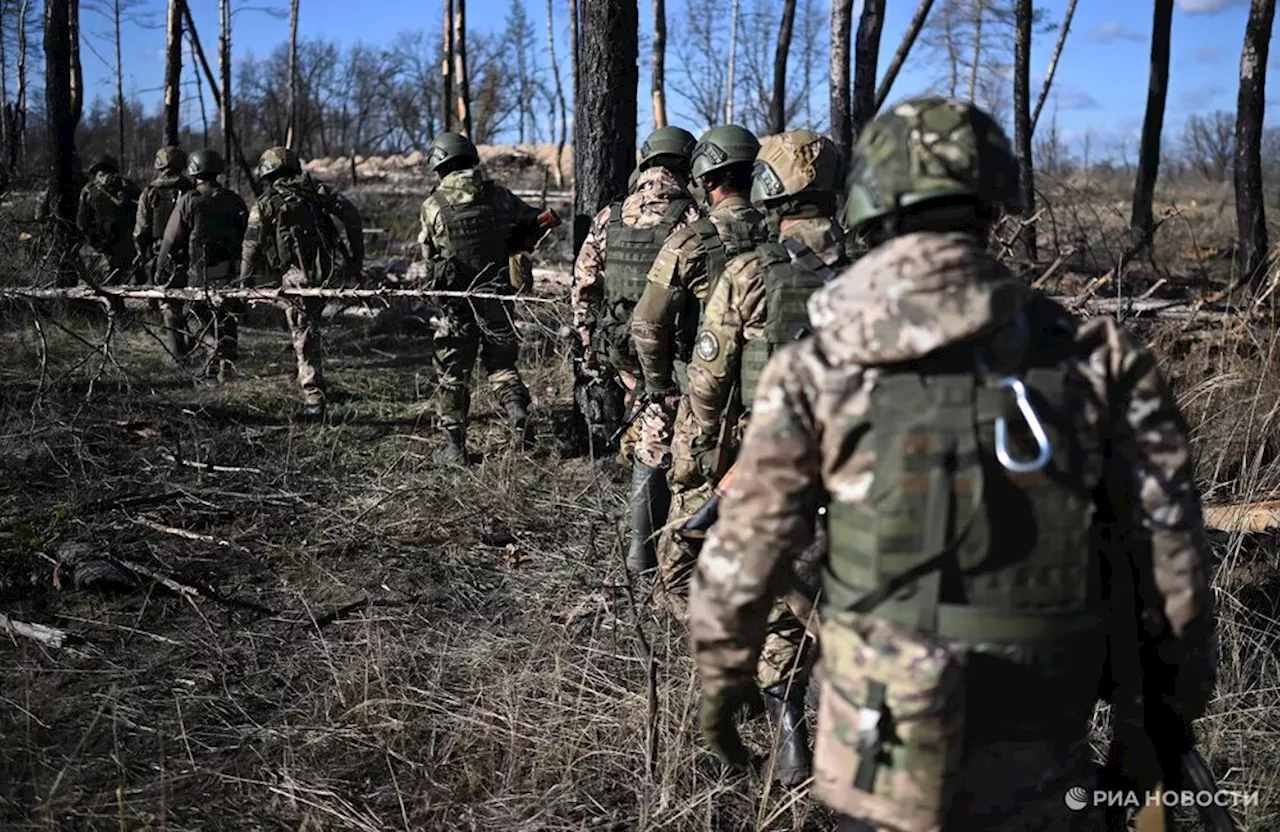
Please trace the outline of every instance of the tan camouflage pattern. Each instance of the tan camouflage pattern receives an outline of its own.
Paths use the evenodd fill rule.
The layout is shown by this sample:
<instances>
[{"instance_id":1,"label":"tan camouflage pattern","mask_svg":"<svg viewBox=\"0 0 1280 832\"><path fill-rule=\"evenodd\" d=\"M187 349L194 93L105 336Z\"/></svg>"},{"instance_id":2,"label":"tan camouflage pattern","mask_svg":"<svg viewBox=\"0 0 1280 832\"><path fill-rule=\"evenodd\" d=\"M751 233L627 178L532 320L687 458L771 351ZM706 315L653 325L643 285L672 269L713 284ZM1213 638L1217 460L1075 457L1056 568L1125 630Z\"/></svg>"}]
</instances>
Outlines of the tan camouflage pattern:
<instances>
[{"instance_id":1,"label":"tan camouflage pattern","mask_svg":"<svg viewBox=\"0 0 1280 832\"><path fill-rule=\"evenodd\" d=\"M759 203L810 192L835 193L839 188L840 152L829 137L807 130L795 130L765 137L756 158L757 170L753 183L752 201ZM761 179L760 166L767 168L772 174ZM779 188L775 193L768 190L769 183Z\"/></svg>"},{"instance_id":2,"label":"tan camouflage pattern","mask_svg":"<svg viewBox=\"0 0 1280 832\"><path fill-rule=\"evenodd\" d=\"M705 691L714 696L739 684L755 670L771 603L790 564L812 540L814 515L826 495L853 504L866 502L874 465L867 413L878 364L918 357L954 341L991 331L1020 311L1032 294L973 238L949 234L911 234L878 246L809 300L815 336L776 353L764 372L733 480L694 573L690 593L691 644ZM1135 520L1150 540L1151 556L1135 559L1141 580L1159 590L1147 615L1169 626L1161 654L1177 662L1178 676L1212 681L1216 655L1212 636L1214 616L1208 581L1209 551L1193 474L1187 427L1152 355L1110 318L1094 318L1079 325L1073 370L1088 385L1089 399L1073 419L1083 447L1097 449L1103 440L1136 482ZM1065 755L1061 730L1051 738L1037 733L1023 741L978 741L971 752L973 788L986 790L986 801L1007 803L1010 788L1034 800L1037 788L1045 790L1044 805L1053 806L1041 765ZM1071 753L1085 760L1094 680L1085 679L1088 692L1070 715ZM995 700L1034 710L1040 694L1023 686ZM996 713L985 724L1006 731L1024 722ZM1064 714L1033 710L1034 717L1061 726ZM827 626L823 622L823 663L832 661ZM976 764L982 758L999 768L983 776ZM833 730L830 717L818 727L819 734ZM970 691L984 683L981 677L965 682Z\"/></svg>"},{"instance_id":3,"label":"tan camouflage pattern","mask_svg":"<svg viewBox=\"0 0 1280 832\"><path fill-rule=\"evenodd\" d=\"M612 217L611 206L605 206L595 217L574 263L571 299L574 326L584 344L590 346L590 333L598 317L604 289L603 279L606 260L605 229ZM658 224L673 198L690 196L687 183L684 178L661 166L655 166L640 173L631 192L621 203L622 222L629 227L649 228ZM672 233L704 216L704 210L694 203L673 229Z\"/></svg>"}]
</instances>

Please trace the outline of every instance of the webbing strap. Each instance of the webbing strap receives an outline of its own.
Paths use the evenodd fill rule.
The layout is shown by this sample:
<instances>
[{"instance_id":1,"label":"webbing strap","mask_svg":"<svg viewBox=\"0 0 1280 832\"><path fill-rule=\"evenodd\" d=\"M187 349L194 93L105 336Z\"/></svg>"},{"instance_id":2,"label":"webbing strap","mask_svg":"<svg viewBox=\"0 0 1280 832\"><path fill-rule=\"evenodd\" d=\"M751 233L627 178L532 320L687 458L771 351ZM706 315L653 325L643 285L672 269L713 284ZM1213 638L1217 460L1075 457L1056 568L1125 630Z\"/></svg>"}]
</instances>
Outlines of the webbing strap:
<instances>
[{"instance_id":1,"label":"webbing strap","mask_svg":"<svg viewBox=\"0 0 1280 832\"><path fill-rule=\"evenodd\" d=\"M858 745L860 757L854 780L854 786L862 791L870 793L874 791L875 778L878 766L882 734L880 722L884 717L886 686L878 680L867 679L867 699L862 713L868 724L859 724L859 741ZM869 723L874 719L874 724Z\"/></svg>"},{"instance_id":2,"label":"webbing strap","mask_svg":"<svg viewBox=\"0 0 1280 832\"><path fill-rule=\"evenodd\" d=\"M828 283L838 276L837 272L829 266L809 248L795 238L787 238L781 241L792 261L819 275L824 283Z\"/></svg>"},{"instance_id":3,"label":"webbing strap","mask_svg":"<svg viewBox=\"0 0 1280 832\"><path fill-rule=\"evenodd\" d=\"M937 631L941 581L941 556L952 551L955 543L949 543L951 526L951 504L954 493L952 475L956 459L954 434L937 437L946 443L940 450L942 458L930 471L923 543L926 552L939 553L929 558L935 565L917 581L915 600L918 611L916 631L925 634L933 634ZM956 538L956 544L964 538L962 534Z\"/></svg>"}]
</instances>

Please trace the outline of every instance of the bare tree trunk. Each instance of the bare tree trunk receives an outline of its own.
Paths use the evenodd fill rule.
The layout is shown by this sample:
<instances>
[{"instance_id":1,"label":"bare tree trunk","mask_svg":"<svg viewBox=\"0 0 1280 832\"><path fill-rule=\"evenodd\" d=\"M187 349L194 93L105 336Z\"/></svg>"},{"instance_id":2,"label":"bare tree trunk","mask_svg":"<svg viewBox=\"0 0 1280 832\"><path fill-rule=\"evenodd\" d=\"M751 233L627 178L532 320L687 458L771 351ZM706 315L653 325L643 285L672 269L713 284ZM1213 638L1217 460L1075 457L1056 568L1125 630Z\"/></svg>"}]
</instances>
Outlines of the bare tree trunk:
<instances>
[{"instance_id":1,"label":"bare tree trunk","mask_svg":"<svg viewBox=\"0 0 1280 832\"><path fill-rule=\"evenodd\" d=\"M576 108L576 98L579 87L580 49L579 40L579 17L577 0L568 0L570 36L572 80Z\"/></svg>"},{"instance_id":2,"label":"bare tree trunk","mask_svg":"<svg viewBox=\"0 0 1280 832\"><path fill-rule=\"evenodd\" d=\"M1154 191L1159 170L1162 128L1168 87L1170 46L1173 0L1155 0L1150 60L1150 77L1147 103L1142 132L1140 152L1131 219L1131 232L1135 248L1139 250L1148 249L1154 222L1153 213Z\"/></svg>"},{"instance_id":3,"label":"bare tree trunk","mask_svg":"<svg viewBox=\"0 0 1280 832\"><path fill-rule=\"evenodd\" d=\"M446 132L452 130L455 121L453 109L455 105L453 87L454 45L454 15L453 0L444 0L443 47L444 54L442 64L442 95L444 115L443 128Z\"/></svg>"},{"instance_id":4,"label":"bare tree trunk","mask_svg":"<svg viewBox=\"0 0 1280 832\"><path fill-rule=\"evenodd\" d=\"M112 15L115 58L116 84L117 132L117 143L119 159L122 165L126 164L125 113L125 102L123 84L123 70L121 36L122 32L121 7L121 0L112 0Z\"/></svg>"},{"instance_id":5,"label":"bare tree trunk","mask_svg":"<svg viewBox=\"0 0 1280 832\"><path fill-rule=\"evenodd\" d=\"M220 0L219 51L219 77L220 95L215 92L215 100L218 104L224 157L229 163L232 157L233 127L233 107L234 101L231 89L232 61L231 54L231 11L230 0ZM194 37L194 25L191 29ZM211 88L214 80L210 80Z\"/></svg>"},{"instance_id":6,"label":"bare tree trunk","mask_svg":"<svg viewBox=\"0 0 1280 832\"><path fill-rule=\"evenodd\" d=\"M841 157L848 161L851 157L854 133L851 120L850 48L853 0L832 0L830 55L830 112L831 134L841 153Z\"/></svg>"},{"instance_id":7,"label":"bare tree trunk","mask_svg":"<svg viewBox=\"0 0 1280 832\"><path fill-rule=\"evenodd\" d=\"M11 148L14 143L13 126L17 116L10 104L8 93L8 85L9 73L8 56L6 48L7 34L4 30L3 5L0 5L0 141L4 149L4 173L3 178L6 188L12 174L12 166L8 163L12 155Z\"/></svg>"},{"instance_id":8,"label":"bare tree trunk","mask_svg":"<svg viewBox=\"0 0 1280 832\"><path fill-rule=\"evenodd\" d=\"M201 73L193 72L197 90L197 99L199 104L202 132L202 143L204 147L209 147L209 125ZM188 32L188 45L193 67L196 63L195 46ZM124 124L122 118L120 127L121 131L121 145L123 148L123 136ZM223 158L229 161L231 157L225 154Z\"/></svg>"},{"instance_id":9,"label":"bare tree trunk","mask_svg":"<svg viewBox=\"0 0 1280 832\"><path fill-rule=\"evenodd\" d=\"M174 146L179 145L179 122L181 95L180 89L182 64L181 47L182 41L184 0L169 0L167 24L164 108L165 117L164 134L164 144Z\"/></svg>"},{"instance_id":10,"label":"bare tree trunk","mask_svg":"<svg viewBox=\"0 0 1280 832\"><path fill-rule=\"evenodd\" d=\"M654 31L652 61L651 82L654 128L658 129L667 126L664 83L665 75L666 18L665 11L665 0L653 0Z\"/></svg>"},{"instance_id":11,"label":"bare tree trunk","mask_svg":"<svg viewBox=\"0 0 1280 832\"><path fill-rule=\"evenodd\" d=\"M774 61L773 85L770 110L769 129L772 134L782 133L786 128L786 84L787 62L792 36L796 7L796 0L784 0Z\"/></svg>"},{"instance_id":12,"label":"bare tree trunk","mask_svg":"<svg viewBox=\"0 0 1280 832\"><path fill-rule=\"evenodd\" d=\"M1034 176L1032 150L1032 127L1030 109L1030 77L1029 70L1032 34L1033 10L1032 0L1017 0L1015 8L1016 28L1014 67L1014 104L1015 142L1017 147L1019 167L1019 184L1026 218L1033 216L1035 207ZM1026 223L1021 227L1018 237L1025 257L1032 262L1037 258L1037 245L1035 227L1033 223Z\"/></svg>"},{"instance_id":13,"label":"bare tree trunk","mask_svg":"<svg viewBox=\"0 0 1280 832\"><path fill-rule=\"evenodd\" d=\"M454 34L455 67L458 120L461 132L469 138L472 133L472 127L466 53L466 0L455 0L456 4Z\"/></svg>"},{"instance_id":14,"label":"bare tree trunk","mask_svg":"<svg viewBox=\"0 0 1280 832\"><path fill-rule=\"evenodd\" d=\"M946 45L949 74L948 97L956 100L959 86L960 62L958 45L956 41L955 22L955 5L948 0L944 0L943 13L944 35Z\"/></svg>"},{"instance_id":15,"label":"bare tree trunk","mask_svg":"<svg viewBox=\"0 0 1280 832\"><path fill-rule=\"evenodd\" d=\"M600 209L627 192L628 178L636 163L636 104L638 45L638 14L636 0L592 0L583 4L581 27L581 61L592 71L582 74L575 99L575 252L581 247L590 220Z\"/></svg>"},{"instance_id":16,"label":"bare tree trunk","mask_svg":"<svg viewBox=\"0 0 1280 832\"><path fill-rule=\"evenodd\" d=\"M904 63L928 16L934 0L921 0L905 34L892 60L890 65L880 83L876 96L875 109L876 114L884 106L894 82Z\"/></svg>"},{"instance_id":17,"label":"bare tree trunk","mask_svg":"<svg viewBox=\"0 0 1280 832\"><path fill-rule=\"evenodd\" d=\"M18 25L18 66L17 71L18 85L16 100L18 140L10 151L11 157L10 161L11 167L16 168L20 157L25 164L26 156L26 134L25 130L27 106L27 55L28 51L27 30L28 0L23 0L20 10Z\"/></svg>"},{"instance_id":18,"label":"bare tree trunk","mask_svg":"<svg viewBox=\"0 0 1280 832\"><path fill-rule=\"evenodd\" d=\"M876 111L875 93L880 44L885 15L885 0L865 0L858 28L856 48L852 114L852 130L854 136L859 135L862 129L874 116Z\"/></svg>"},{"instance_id":19,"label":"bare tree trunk","mask_svg":"<svg viewBox=\"0 0 1280 832\"><path fill-rule=\"evenodd\" d=\"M77 11L76 0L47 0L45 4L45 31L44 35L46 108L49 133L49 188L47 197L49 225L46 231L51 237L53 260L57 284L70 286L76 282L74 229L77 200L74 184L75 131L78 117L74 112L72 53L73 14Z\"/></svg>"},{"instance_id":20,"label":"bare tree trunk","mask_svg":"<svg viewBox=\"0 0 1280 832\"><path fill-rule=\"evenodd\" d=\"M968 99L970 103L976 103L978 78L983 44L982 38L985 8L986 4L985 0L972 0L972 6L974 14L974 36L972 56L970 71Z\"/></svg>"},{"instance_id":21,"label":"bare tree trunk","mask_svg":"<svg viewBox=\"0 0 1280 832\"><path fill-rule=\"evenodd\" d=\"M69 0L68 14L70 23L71 86L72 96L72 114L77 128L82 118L84 98L83 75L81 57L79 0Z\"/></svg>"},{"instance_id":22,"label":"bare tree trunk","mask_svg":"<svg viewBox=\"0 0 1280 832\"><path fill-rule=\"evenodd\" d=\"M735 68L736 48L738 36L739 8L739 0L733 0L728 62L727 73L727 87L725 103L725 122L729 124L733 123L734 113L735 83Z\"/></svg>"},{"instance_id":23,"label":"bare tree trunk","mask_svg":"<svg viewBox=\"0 0 1280 832\"><path fill-rule=\"evenodd\" d=\"M219 92L219 81L215 76L204 52L189 9L184 9L188 30L200 64L210 85L211 92L224 124L224 151L228 135L245 180L256 195L261 193L261 184L254 175L253 168L245 157L243 149L232 123L232 104L230 80L230 58L231 52L230 29L230 11L229 0L220 0L224 5L225 13L223 26L225 30L220 39L220 50L225 50L225 60L220 68L222 71L221 92ZM226 150L227 160L231 158L230 150Z\"/></svg>"},{"instance_id":24,"label":"bare tree trunk","mask_svg":"<svg viewBox=\"0 0 1280 832\"><path fill-rule=\"evenodd\" d=\"M1261 140L1266 108L1265 93L1267 64L1275 10L1275 0L1252 0L1241 54L1236 125L1234 178L1239 239L1238 263L1241 277L1256 281L1263 277L1267 260L1268 243L1262 175Z\"/></svg>"},{"instance_id":25,"label":"bare tree trunk","mask_svg":"<svg viewBox=\"0 0 1280 832\"><path fill-rule=\"evenodd\" d=\"M288 72L288 96L287 129L285 146L290 149L296 149L296 144L298 140L298 104L297 99L299 91L297 57L298 41L298 28L300 5L300 0L291 0Z\"/></svg>"},{"instance_id":26,"label":"bare tree trunk","mask_svg":"<svg viewBox=\"0 0 1280 832\"><path fill-rule=\"evenodd\" d=\"M559 134L554 171L556 187L562 189L564 182L564 175L562 159L567 137L567 107L561 79L559 65L556 58L555 41L553 19L553 0L547 0L547 23L548 51L554 83L554 89L558 108L559 124Z\"/></svg>"},{"instance_id":27,"label":"bare tree trunk","mask_svg":"<svg viewBox=\"0 0 1280 832\"><path fill-rule=\"evenodd\" d=\"M1048 68L1044 82L1040 91L1037 103L1031 117L1031 132L1034 133L1037 123L1051 87L1061 53L1071 26L1074 13L1078 0L1070 0Z\"/></svg>"}]
</instances>

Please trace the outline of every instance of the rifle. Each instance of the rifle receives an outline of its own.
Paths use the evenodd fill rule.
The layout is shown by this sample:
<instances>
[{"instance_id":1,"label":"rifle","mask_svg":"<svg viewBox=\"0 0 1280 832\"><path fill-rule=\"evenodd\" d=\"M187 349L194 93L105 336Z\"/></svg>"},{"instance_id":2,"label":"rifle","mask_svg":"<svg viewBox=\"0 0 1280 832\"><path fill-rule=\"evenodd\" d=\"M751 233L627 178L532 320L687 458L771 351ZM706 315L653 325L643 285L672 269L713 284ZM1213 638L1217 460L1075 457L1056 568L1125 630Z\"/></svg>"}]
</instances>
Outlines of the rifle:
<instances>
[{"instance_id":1,"label":"rifle","mask_svg":"<svg viewBox=\"0 0 1280 832\"><path fill-rule=\"evenodd\" d=\"M1103 774L1105 785L1117 789L1132 788L1157 798L1165 791L1218 792L1218 787L1204 759L1194 745L1189 723L1162 698L1155 682L1158 665L1154 647L1142 634L1141 603L1134 566L1125 549L1123 531L1116 523L1095 527L1095 539L1101 551L1107 597L1109 678L1105 681L1102 697L1112 703L1113 736ZM1142 832L1161 832L1176 829L1171 808L1158 799L1137 811L1134 827ZM1215 832L1239 832L1226 807L1197 800L1195 804L1205 828ZM1107 830L1126 830L1125 806L1107 805Z\"/></svg>"}]
</instances>

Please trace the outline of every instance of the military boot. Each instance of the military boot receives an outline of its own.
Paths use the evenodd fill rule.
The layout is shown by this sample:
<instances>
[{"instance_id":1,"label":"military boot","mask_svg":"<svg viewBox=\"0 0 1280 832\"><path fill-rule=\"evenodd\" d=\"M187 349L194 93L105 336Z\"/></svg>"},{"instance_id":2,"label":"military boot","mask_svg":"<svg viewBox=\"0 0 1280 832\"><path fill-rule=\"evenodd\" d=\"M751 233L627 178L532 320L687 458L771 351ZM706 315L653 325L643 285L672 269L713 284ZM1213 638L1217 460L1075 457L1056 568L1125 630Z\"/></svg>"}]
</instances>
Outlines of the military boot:
<instances>
[{"instance_id":1,"label":"military boot","mask_svg":"<svg viewBox=\"0 0 1280 832\"><path fill-rule=\"evenodd\" d=\"M324 421L326 410L326 404L324 400L317 401L308 401L303 403L300 408L297 419L301 422L311 424L318 424Z\"/></svg>"},{"instance_id":2,"label":"military boot","mask_svg":"<svg viewBox=\"0 0 1280 832\"><path fill-rule=\"evenodd\" d=\"M465 441L465 429L461 427L450 427L445 429L446 435L446 444L435 452L432 460L439 464L459 465L466 464L468 460Z\"/></svg>"},{"instance_id":3,"label":"military boot","mask_svg":"<svg viewBox=\"0 0 1280 832\"><path fill-rule=\"evenodd\" d=\"M763 690L763 698L771 725L779 735L777 752L773 761L773 779L787 787L797 787L810 777L812 768L812 757L804 718L805 682L798 678L793 680L789 692L786 681Z\"/></svg>"},{"instance_id":4,"label":"military boot","mask_svg":"<svg viewBox=\"0 0 1280 832\"><path fill-rule=\"evenodd\" d=\"M509 423L519 440L522 447L527 448L532 444L533 432L529 417L527 403L521 398L513 398L507 400L505 407Z\"/></svg>"},{"instance_id":5,"label":"military boot","mask_svg":"<svg viewBox=\"0 0 1280 832\"><path fill-rule=\"evenodd\" d=\"M647 571L657 566L655 530L660 528L665 521L669 509L670 495L664 469L649 467L633 460L632 489L630 501L631 535L630 547L626 562L627 569L635 573Z\"/></svg>"}]
</instances>

